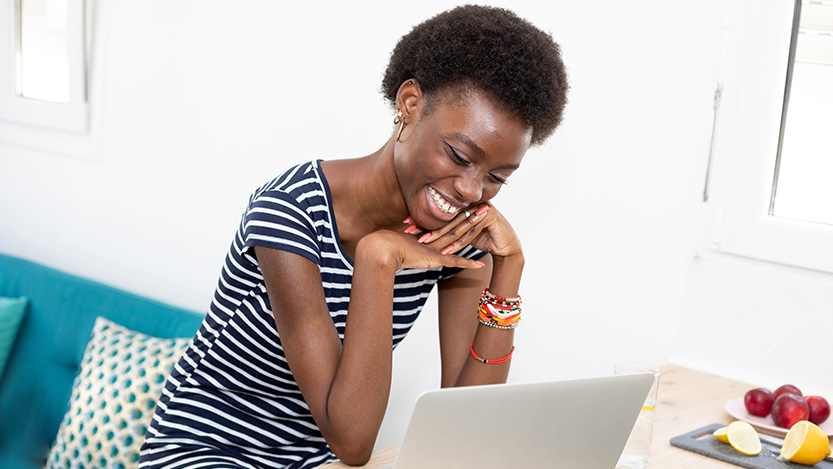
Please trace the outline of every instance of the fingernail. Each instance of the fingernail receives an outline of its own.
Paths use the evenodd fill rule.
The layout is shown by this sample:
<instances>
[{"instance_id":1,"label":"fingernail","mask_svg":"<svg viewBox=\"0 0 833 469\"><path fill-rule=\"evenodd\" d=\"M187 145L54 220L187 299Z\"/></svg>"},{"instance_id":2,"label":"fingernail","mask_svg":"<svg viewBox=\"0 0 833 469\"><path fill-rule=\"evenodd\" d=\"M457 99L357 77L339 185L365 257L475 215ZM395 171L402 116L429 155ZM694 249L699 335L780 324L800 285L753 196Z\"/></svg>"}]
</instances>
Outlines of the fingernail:
<instances>
[{"instance_id":1,"label":"fingernail","mask_svg":"<svg viewBox=\"0 0 833 469\"><path fill-rule=\"evenodd\" d=\"M411 225L403 231L405 232L403 233L409 234L418 228L417 227L416 225Z\"/></svg>"},{"instance_id":2,"label":"fingernail","mask_svg":"<svg viewBox=\"0 0 833 469\"><path fill-rule=\"evenodd\" d=\"M479 211L475 212L475 215L479 216L484 214L485 213L489 210L489 206L487 205L477 210Z\"/></svg>"},{"instance_id":3,"label":"fingernail","mask_svg":"<svg viewBox=\"0 0 833 469\"><path fill-rule=\"evenodd\" d=\"M420 243L424 243L428 241L431 237L431 233L429 232L424 234L418 239L419 244Z\"/></svg>"},{"instance_id":4,"label":"fingernail","mask_svg":"<svg viewBox=\"0 0 833 469\"><path fill-rule=\"evenodd\" d=\"M486 264L480 261L475 261L476 264L482 267Z\"/></svg>"},{"instance_id":5,"label":"fingernail","mask_svg":"<svg viewBox=\"0 0 833 469\"><path fill-rule=\"evenodd\" d=\"M412 222L413 221L412 217L410 217L406 218L403 222L404 224L408 224Z\"/></svg>"},{"instance_id":6,"label":"fingernail","mask_svg":"<svg viewBox=\"0 0 833 469\"><path fill-rule=\"evenodd\" d=\"M447 255L452 252L454 251L454 247L452 244L441 251L442 256L443 255Z\"/></svg>"}]
</instances>

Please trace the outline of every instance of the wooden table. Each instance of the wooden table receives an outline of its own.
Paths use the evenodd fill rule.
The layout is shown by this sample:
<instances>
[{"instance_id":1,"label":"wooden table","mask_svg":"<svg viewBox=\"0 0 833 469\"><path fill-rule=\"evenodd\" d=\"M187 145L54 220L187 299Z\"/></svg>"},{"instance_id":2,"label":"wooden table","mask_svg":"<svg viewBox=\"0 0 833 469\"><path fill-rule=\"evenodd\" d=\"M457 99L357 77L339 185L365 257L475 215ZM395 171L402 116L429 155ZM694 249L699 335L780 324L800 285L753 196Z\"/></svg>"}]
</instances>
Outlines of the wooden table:
<instances>
[{"instance_id":1,"label":"wooden table","mask_svg":"<svg viewBox=\"0 0 833 469\"><path fill-rule=\"evenodd\" d=\"M728 424L732 419L725 411L723 405L728 400L742 395L754 386L672 365L661 367L662 374L659 388L650 456L649 469L738 468L735 466L671 446L669 442L671 438L713 423L721 423ZM398 449L397 445L374 451L370 461L363 468L373 468L392 465ZM332 463L320 469L343 469L357 467L338 463Z\"/></svg>"}]
</instances>

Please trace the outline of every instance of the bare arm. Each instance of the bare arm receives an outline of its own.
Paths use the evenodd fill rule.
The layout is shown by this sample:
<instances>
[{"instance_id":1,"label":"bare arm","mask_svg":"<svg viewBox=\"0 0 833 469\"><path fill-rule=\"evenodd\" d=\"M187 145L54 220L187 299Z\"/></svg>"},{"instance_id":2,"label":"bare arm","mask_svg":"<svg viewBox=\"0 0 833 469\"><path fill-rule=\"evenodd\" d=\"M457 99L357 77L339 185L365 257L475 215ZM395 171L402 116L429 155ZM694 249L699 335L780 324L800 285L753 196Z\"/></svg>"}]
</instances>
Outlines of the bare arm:
<instances>
[{"instance_id":1,"label":"bare arm","mask_svg":"<svg viewBox=\"0 0 833 469\"><path fill-rule=\"evenodd\" d=\"M500 296L513 297L517 296L519 283L523 266L523 255L508 262L500 257L497 262L491 260L491 256L485 256L490 260L485 264L492 269L467 270L441 283L439 291L439 321L442 364L442 387L503 383L507 381L511 360L498 364L483 364L469 355L471 346L479 356L492 359L504 357L512 350L514 338L514 330L502 330L480 324L477 318L477 308L481 292L488 286L491 291Z\"/></svg>"},{"instance_id":2,"label":"bare arm","mask_svg":"<svg viewBox=\"0 0 833 469\"><path fill-rule=\"evenodd\" d=\"M469 350L474 349L478 356L490 359L506 357L513 350L514 330L497 329L480 324L477 318L477 310L480 294L487 285L493 294L504 297L517 297L524 261L521 245L509 223L494 207L490 207L480 215L459 217L441 229L420 238L440 251L449 247L455 252L468 244L491 254L485 258L488 269L462 271L455 276L439 284L439 321L443 387L483 384L504 383L508 376L510 361L494 364L486 364L474 359Z\"/></svg>"},{"instance_id":3,"label":"bare arm","mask_svg":"<svg viewBox=\"0 0 833 469\"><path fill-rule=\"evenodd\" d=\"M289 366L317 424L330 447L341 460L349 464L362 464L369 459L387 404L391 377L393 284L396 270L405 267L439 266L480 267L472 261L454 256L444 256L403 236L392 233L377 232L362 238L356 249L351 295L342 345L328 311L319 270L315 264L301 256L273 249L256 247L255 252L264 277L276 325Z\"/></svg>"}]
</instances>

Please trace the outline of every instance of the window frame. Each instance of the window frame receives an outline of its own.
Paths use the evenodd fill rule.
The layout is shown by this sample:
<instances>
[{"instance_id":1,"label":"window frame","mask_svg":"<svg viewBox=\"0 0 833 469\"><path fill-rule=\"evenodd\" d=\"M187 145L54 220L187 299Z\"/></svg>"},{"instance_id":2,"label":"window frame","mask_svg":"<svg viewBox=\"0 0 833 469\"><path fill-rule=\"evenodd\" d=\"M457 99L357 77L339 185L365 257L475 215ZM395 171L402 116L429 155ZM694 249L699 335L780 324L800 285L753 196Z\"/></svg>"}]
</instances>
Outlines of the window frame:
<instances>
[{"instance_id":1,"label":"window frame","mask_svg":"<svg viewBox=\"0 0 833 469\"><path fill-rule=\"evenodd\" d=\"M16 79L19 42L21 0L2 2L0 9L0 25L6 25L8 33L0 35L0 122L78 134L86 134L89 129L88 75L90 32L90 11L85 0L68 0L69 4L68 12L69 18L68 31L70 95L68 103L57 103L18 96Z\"/></svg>"},{"instance_id":2,"label":"window frame","mask_svg":"<svg viewBox=\"0 0 833 469\"><path fill-rule=\"evenodd\" d=\"M765 3L753 0L729 2L727 16L728 32L724 46L725 52L719 81L722 85L720 108L715 133L715 160L720 163L721 184L716 183L717 193L711 248L718 252L821 271L833 273L833 226L769 215L771 198L781 127L795 9L793 0L773 0Z\"/></svg>"}]
</instances>

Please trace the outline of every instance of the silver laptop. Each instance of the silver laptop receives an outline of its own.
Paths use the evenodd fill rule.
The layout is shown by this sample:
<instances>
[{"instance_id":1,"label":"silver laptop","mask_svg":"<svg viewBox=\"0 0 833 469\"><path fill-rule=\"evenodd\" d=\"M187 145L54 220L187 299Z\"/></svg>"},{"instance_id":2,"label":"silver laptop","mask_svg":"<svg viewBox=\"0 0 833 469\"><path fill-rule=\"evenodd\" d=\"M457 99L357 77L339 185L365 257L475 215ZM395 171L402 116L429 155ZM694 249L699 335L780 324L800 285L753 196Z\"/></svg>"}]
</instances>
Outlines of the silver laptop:
<instances>
[{"instance_id":1,"label":"silver laptop","mask_svg":"<svg viewBox=\"0 0 833 469\"><path fill-rule=\"evenodd\" d=\"M426 391L418 398L393 469L525 468L614 469L654 379L651 373L539 383L477 386Z\"/></svg>"}]
</instances>

